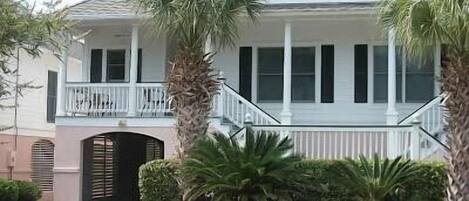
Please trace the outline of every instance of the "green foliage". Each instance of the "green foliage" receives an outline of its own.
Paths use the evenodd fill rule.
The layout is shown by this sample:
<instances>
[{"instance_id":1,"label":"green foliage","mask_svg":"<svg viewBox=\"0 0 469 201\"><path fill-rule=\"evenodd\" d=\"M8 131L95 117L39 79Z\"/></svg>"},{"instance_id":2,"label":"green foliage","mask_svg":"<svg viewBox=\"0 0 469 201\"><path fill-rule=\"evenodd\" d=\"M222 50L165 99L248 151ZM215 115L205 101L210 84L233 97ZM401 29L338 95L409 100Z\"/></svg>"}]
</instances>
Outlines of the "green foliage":
<instances>
[{"instance_id":1,"label":"green foliage","mask_svg":"<svg viewBox=\"0 0 469 201\"><path fill-rule=\"evenodd\" d=\"M415 165L418 170L419 170L413 179L402 184L402 191L400 196L400 200L407 201L439 201L443 200L446 196L446 190L448 182L446 164L442 163L434 162L420 162Z\"/></svg>"},{"instance_id":2,"label":"green foliage","mask_svg":"<svg viewBox=\"0 0 469 201\"><path fill-rule=\"evenodd\" d=\"M257 18L263 6L263 1L257 0L199 0L195 1L179 0L134 0L152 17L152 21L155 25L155 29L159 31L163 30L177 39L180 45L187 48L201 48L206 40L210 35L212 42L221 46L234 44L234 40L238 38L238 26L240 23L240 15L246 13L253 21Z\"/></svg>"},{"instance_id":3,"label":"green foliage","mask_svg":"<svg viewBox=\"0 0 469 201\"><path fill-rule=\"evenodd\" d=\"M262 132L254 134L249 128L246 132L246 138L244 146L241 146L236 138L230 138L218 133L214 134L213 139L209 139L200 141L189 154L187 159L183 162L183 172L187 187L187 195L188 200L196 200L201 197L206 196L212 197L212 200L217 200L236 201L234 200L255 201L292 200L292 196L297 194L302 183L301 181L306 175L303 170L297 167L301 161L300 157L291 154L291 150L293 146L291 139L286 138L281 139L279 135Z\"/></svg>"},{"instance_id":4,"label":"green foliage","mask_svg":"<svg viewBox=\"0 0 469 201\"><path fill-rule=\"evenodd\" d=\"M16 186L17 184L18 190L18 201L38 201L42 196L42 192L37 185L37 184L31 182L23 181L15 181Z\"/></svg>"},{"instance_id":5,"label":"green foliage","mask_svg":"<svg viewBox=\"0 0 469 201\"><path fill-rule=\"evenodd\" d=\"M402 183L408 182L414 178L418 170L414 164L415 163L408 160L402 160L401 156L392 160L386 159L381 162L376 154L373 160L368 160L361 154L358 162L348 158L345 162L339 162L337 168L337 176L337 182L350 190L359 200L368 201L383 201L394 193L400 188Z\"/></svg>"},{"instance_id":6,"label":"green foliage","mask_svg":"<svg viewBox=\"0 0 469 201\"><path fill-rule=\"evenodd\" d=\"M294 201L356 201L352 192L347 188L336 182L338 166L345 161L306 160L303 161L295 167L301 169L306 173L301 185L293 186L300 191L302 196L295 196ZM385 201L444 201L447 182L446 167L445 163L431 162L416 162L415 167L420 171L417 171L415 177L411 180L401 184L401 190L397 198L390 199ZM178 201L182 199L178 196L180 192L176 179L179 175L180 171L180 163L173 161L154 161L142 166L140 176L140 184L142 197L142 201L164 200L160 196L170 201ZM152 170L159 171L152 174L142 174L143 171L149 172L142 169L149 169L151 165L156 167L151 168ZM143 179L147 183L144 190L142 187ZM168 194L177 196L168 196ZM166 185L158 185L160 184L168 184Z\"/></svg>"},{"instance_id":7,"label":"green foliage","mask_svg":"<svg viewBox=\"0 0 469 201\"><path fill-rule=\"evenodd\" d=\"M464 0L383 0L379 14L381 24L388 30L395 30L396 34L396 38L409 53L420 55L424 54L429 46L435 45L438 42L447 45L449 53L455 56L463 56L468 54L469 46L468 40L469 38L469 27L467 23L469 20L469 16L467 12L468 1Z\"/></svg>"},{"instance_id":8,"label":"green foliage","mask_svg":"<svg viewBox=\"0 0 469 201\"><path fill-rule=\"evenodd\" d=\"M64 40L69 39L69 34L72 30L73 23L64 19L68 11L64 9L59 10L55 9L56 3L48 4L48 11L35 9L35 7L28 4L27 0L1 0L0 3L0 92L0 109L15 107L17 105L11 104L2 104L2 100L12 99L16 94L14 89L18 89L19 95L22 95L21 91L25 88L35 88L30 82L22 83L18 83L18 88L15 81L16 69L12 69L8 66L14 66L18 55L18 50L22 50L29 55L34 57L42 55L42 48L47 48L55 52L59 50L64 44Z\"/></svg>"},{"instance_id":9,"label":"green foliage","mask_svg":"<svg viewBox=\"0 0 469 201\"><path fill-rule=\"evenodd\" d=\"M141 201L177 201L181 200L181 193L177 180L178 179L180 166L178 162L170 160L156 160L145 164L140 167L139 176L139 185L141 197Z\"/></svg>"},{"instance_id":10,"label":"green foliage","mask_svg":"<svg viewBox=\"0 0 469 201\"><path fill-rule=\"evenodd\" d=\"M18 201L18 191L19 193L18 187L14 182L5 180L0 178L0 195L1 201Z\"/></svg>"}]
</instances>

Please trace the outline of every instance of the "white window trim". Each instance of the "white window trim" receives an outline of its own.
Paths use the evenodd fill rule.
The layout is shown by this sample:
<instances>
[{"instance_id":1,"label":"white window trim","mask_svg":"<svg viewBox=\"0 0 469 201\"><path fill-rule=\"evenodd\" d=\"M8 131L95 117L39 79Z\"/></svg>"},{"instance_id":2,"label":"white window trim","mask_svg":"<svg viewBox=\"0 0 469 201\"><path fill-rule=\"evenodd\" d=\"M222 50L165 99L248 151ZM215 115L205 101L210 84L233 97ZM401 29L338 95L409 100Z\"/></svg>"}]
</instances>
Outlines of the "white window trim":
<instances>
[{"instance_id":1,"label":"white window trim","mask_svg":"<svg viewBox=\"0 0 469 201\"><path fill-rule=\"evenodd\" d=\"M91 72L90 67L91 51L94 49L102 49L102 73L101 82L103 83L107 83L107 51L110 50L125 50L125 67L124 82L129 82L130 64L130 47L126 46L127 45L106 46L107 47L91 46L87 45L86 58L84 64L85 62L86 68L86 73L84 76L89 83L90 79L90 74Z\"/></svg>"},{"instance_id":2,"label":"white window trim","mask_svg":"<svg viewBox=\"0 0 469 201\"><path fill-rule=\"evenodd\" d=\"M298 105L311 104L331 104L329 103L320 103L321 87L321 75L320 77L321 69L321 46L327 44L334 44L334 42L320 42L322 43L314 42L293 42L292 47L315 47L315 94L314 101L300 102L292 101L292 104ZM285 45L281 42L274 43L265 43L245 44L252 47L252 77L251 92L252 102L257 104L258 103L258 49L261 48L278 47L282 47ZM280 102L259 102L262 104L280 104L283 102L279 101Z\"/></svg>"},{"instance_id":3,"label":"white window trim","mask_svg":"<svg viewBox=\"0 0 469 201\"><path fill-rule=\"evenodd\" d=\"M374 100L374 46L387 46L388 44L382 41L375 41L367 44L369 48L368 49L368 104L387 104L387 102L382 102L376 103ZM439 95L440 84L437 79L440 75L441 64L441 46L436 46L434 52L434 78L435 76L434 83L434 96ZM406 98L406 70L407 66L406 59L407 55L403 51L402 68L401 93L402 101L396 103L403 104L407 103ZM414 102L410 104L419 104L421 103Z\"/></svg>"}]
</instances>

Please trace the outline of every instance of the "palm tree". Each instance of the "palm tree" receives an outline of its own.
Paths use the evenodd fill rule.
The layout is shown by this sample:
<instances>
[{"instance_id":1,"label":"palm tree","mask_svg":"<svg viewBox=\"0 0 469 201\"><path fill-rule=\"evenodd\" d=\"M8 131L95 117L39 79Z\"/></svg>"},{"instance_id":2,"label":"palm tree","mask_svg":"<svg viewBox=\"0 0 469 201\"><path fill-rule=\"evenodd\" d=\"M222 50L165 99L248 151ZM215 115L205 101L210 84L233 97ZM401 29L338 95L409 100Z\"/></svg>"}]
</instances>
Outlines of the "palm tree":
<instances>
[{"instance_id":1,"label":"palm tree","mask_svg":"<svg viewBox=\"0 0 469 201\"><path fill-rule=\"evenodd\" d=\"M256 133L249 129L246 133L246 138L245 145L240 145L238 139L226 137L222 134L215 134L213 139L201 141L193 150L183 164L183 174L186 181L187 189L185 196L188 200L195 200L202 196L210 196L212 200L235 201L285 201L292 200L292 196L299 192L297 187L302 185L301 180L307 176L304 170L300 168L301 158L292 154L291 151L293 145L291 140L287 138L281 139L279 135L262 132Z\"/></svg>"},{"instance_id":2,"label":"palm tree","mask_svg":"<svg viewBox=\"0 0 469 201\"><path fill-rule=\"evenodd\" d=\"M340 162L336 174L341 176L337 177L337 182L349 190L361 200L366 201L383 201L388 198L404 183L412 179L416 174L418 170L414 164L414 163L409 160L402 161L400 156L391 161L388 158L381 162L376 154L373 160L369 162L362 154L358 163L350 158L344 162Z\"/></svg>"},{"instance_id":3,"label":"palm tree","mask_svg":"<svg viewBox=\"0 0 469 201\"><path fill-rule=\"evenodd\" d=\"M448 174L449 178L448 200L469 200L469 80L469 0L387 0L383 2L380 12L380 21L386 29L395 31L397 40L407 49L410 54L420 55L430 46L438 44L444 44L446 57L442 70L442 90L448 94L448 99L445 105L448 113L447 119L449 123L447 129L450 133L449 140L450 149L448 162L449 162Z\"/></svg>"},{"instance_id":4,"label":"palm tree","mask_svg":"<svg viewBox=\"0 0 469 201\"><path fill-rule=\"evenodd\" d=\"M177 49L172 61L167 77L167 91L172 98L175 108L177 135L179 143L178 150L178 157L182 159L186 157L187 151L191 149L199 137L205 135L208 127L208 119L212 106L212 99L216 95L219 85L212 67L212 60L213 52L208 53L204 52L203 47L207 39L217 48L233 45L238 36L238 27L242 14L246 14L249 19L253 21L257 18L263 6L260 0L137 0L139 4L151 17L156 29L165 33L177 43Z\"/></svg>"}]
</instances>

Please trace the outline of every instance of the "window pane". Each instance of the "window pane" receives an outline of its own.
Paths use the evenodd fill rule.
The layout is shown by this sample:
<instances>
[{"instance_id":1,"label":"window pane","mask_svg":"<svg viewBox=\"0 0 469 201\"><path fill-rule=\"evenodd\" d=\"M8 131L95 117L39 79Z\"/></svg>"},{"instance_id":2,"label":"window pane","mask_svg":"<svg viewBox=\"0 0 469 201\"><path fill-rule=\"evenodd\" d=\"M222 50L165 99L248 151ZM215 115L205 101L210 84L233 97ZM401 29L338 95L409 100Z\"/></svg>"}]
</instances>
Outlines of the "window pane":
<instances>
[{"instance_id":1,"label":"window pane","mask_svg":"<svg viewBox=\"0 0 469 201\"><path fill-rule=\"evenodd\" d=\"M107 63L110 64L125 64L125 50L108 50L107 55L108 55L107 59Z\"/></svg>"},{"instance_id":2,"label":"window pane","mask_svg":"<svg viewBox=\"0 0 469 201\"><path fill-rule=\"evenodd\" d=\"M387 102L388 84L387 79L388 81L388 51L387 46L373 46L374 68L374 102L379 103L383 103ZM402 55L399 47L396 47L396 102L402 102Z\"/></svg>"},{"instance_id":3,"label":"window pane","mask_svg":"<svg viewBox=\"0 0 469 201\"><path fill-rule=\"evenodd\" d=\"M258 100L261 101L282 101L283 99L283 76L281 75L260 75L258 80L259 84L258 89Z\"/></svg>"},{"instance_id":4,"label":"window pane","mask_svg":"<svg viewBox=\"0 0 469 201\"><path fill-rule=\"evenodd\" d=\"M125 79L125 50L108 50L107 53L107 75L108 81L121 81Z\"/></svg>"},{"instance_id":5,"label":"window pane","mask_svg":"<svg viewBox=\"0 0 469 201\"><path fill-rule=\"evenodd\" d=\"M314 73L315 71L315 48L313 47L295 47L293 48L292 49L292 73Z\"/></svg>"},{"instance_id":6,"label":"window pane","mask_svg":"<svg viewBox=\"0 0 469 201\"><path fill-rule=\"evenodd\" d=\"M434 93L434 83L433 74L407 74L406 91L406 96L407 102L424 102L429 100L433 97Z\"/></svg>"},{"instance_id":7,"label":"window pane","mask_svg":"<svg viewBox=\"0 0 469 201\"><path fill-rule=\"evenodd\" d=\"M315 95L315 80L314 75L294 75L292 78L292 100L299 101L314 101Z\"/></svg>"},{"instance_id":8,"label":"window pane","mask_svg":"<svg viewBox=\"0 0 469 201\"><path fill-rule=\"evenodd\" d=\"M283 73L283 48L281 47L277 47L273 48L259 48L258 51L258 72L261 73Z\"/></svg>"},{"instance_id":9,"label":"window pane","mask_svg":"<svg viewBox=\"0 0 469 201\"><path fill-rule=\"evenodd\" d=\"M425 102L431 99L434 95L434 61L432 52L431 51L425 54L424 58L410 58L407 60L406 71L406 98L408 102ZM433 49L432 47L428 49Z\"/></svg>"}]
</instances>

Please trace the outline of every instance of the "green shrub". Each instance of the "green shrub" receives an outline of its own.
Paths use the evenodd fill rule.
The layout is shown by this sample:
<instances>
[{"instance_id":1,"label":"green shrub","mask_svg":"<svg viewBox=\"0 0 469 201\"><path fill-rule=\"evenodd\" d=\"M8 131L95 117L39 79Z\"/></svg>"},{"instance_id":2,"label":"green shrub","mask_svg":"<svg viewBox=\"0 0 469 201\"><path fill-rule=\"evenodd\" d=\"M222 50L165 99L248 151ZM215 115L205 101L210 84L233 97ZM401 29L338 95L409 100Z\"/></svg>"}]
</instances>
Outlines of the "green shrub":
<instances>
[{"instance_id":1,"label":"green shrub","mask_svg":"<svg viewBox=\"0 0 469 201\"><path fill-rule=\"evenodd\" d=\"M19 192L18 187L14 182L5 180L0 178L0 200L3 201L18 201L18 196Z\"/></svg>"},{"instance_id":2,"label":"green shrub","mask_svg":"<svg viewBox=\"0 0 469 201\"><path fill-rule=\"evenodd\" d=\"M304 199L297 199L297 201L355 201L355 195L338 183L334 182L334 178L337 178L337 167L340 165L341 161L309 160L305 160L301 166L310 174L306 185L308 189ZM417 162L416 167L419 171L417 171L415 177L411 180L402 184L402 190L399 194L399 201L439 201L444 200L447 181L446 172L444 163L434 162Z\"/></svg>"},{"instance_id":3,"label":"green shrub","mask_svg":"<svg viewBox=\"0 0 469 201\"><path fill-rule=\"evenodd\" d=\"M19 194L18 201L37 201L42 197L42 193L37 184L31 182L23 181L15 181L16 184L18 188Z\"/></svg>"},{"instance_id":4,"label":"green shrub","mask_svg":"<svg viewBox=\"0 0 469 201\"><path fill-rule=\"evenodd\" d=\"M177 180L180 170L180 165L177 161L167 160L156 160L147 163L141 166L139 172L139 185L140 191L141 201L181 201L181 193Z\"/></svg>"},{"instance_id":5,"label":"green shrub","mask_svg":"<svg viewBox=\"0 0 469 201\"><path fill-rule=\"evenodd\" d=\"M417 168L421 171L418 171L414 179L410 181L403 184L403 190L400 200L419 201L439 201L443 200L446 196L446 188L448 183L447 179L446 170L446 166L444 163L436 162L431 162L420 162L416 164Z\"/></svg>"},{"instance_id":6,"label":"green shrub","mask_svg":"<svg viewBox=\"0 0 469 201\"><path fill-rule=\"evenodd\" d=\"M340 185L335 183L333 178L337 176L335 172L338 165L338 161L315 160L305 160L297 167L305 170L308 174L305 184L300 187L305 188L303 197L296 197L295 201L356 201L353 194ZM140 188L142 201L158 201L162 200L173 201L180 201L180 191L177 184L176 178L179 173L180 168L178 163L174 161L153 161L141 167L140 172ZM418 171L414 179L406 183L402 184L404 191L401 192L399 201L439 201L444 200L447 182L446 169L445 163L433 162L417 162Z\"/></svg>"}]
</instances>

